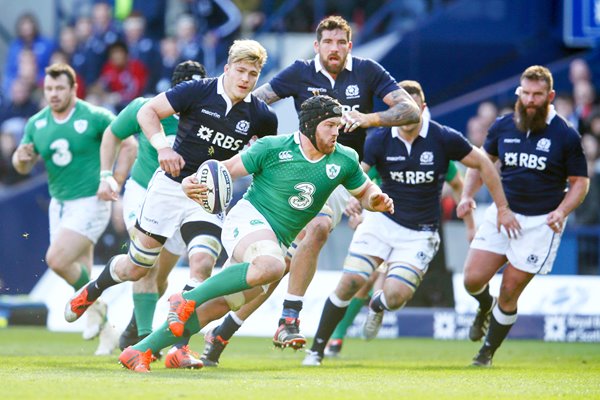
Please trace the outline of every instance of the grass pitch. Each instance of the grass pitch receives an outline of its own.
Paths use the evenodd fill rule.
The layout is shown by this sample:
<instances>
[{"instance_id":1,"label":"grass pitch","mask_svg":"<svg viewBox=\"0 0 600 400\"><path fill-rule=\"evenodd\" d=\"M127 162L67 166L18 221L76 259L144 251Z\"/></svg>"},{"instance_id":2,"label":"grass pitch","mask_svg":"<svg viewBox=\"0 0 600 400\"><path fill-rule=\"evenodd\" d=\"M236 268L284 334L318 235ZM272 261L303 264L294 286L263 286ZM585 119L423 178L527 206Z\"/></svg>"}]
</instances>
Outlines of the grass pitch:
<instances>
[{"instance_id":1,"label":"grass pitch","mask_svg":"<svg viewBox=\"0 0 600 400\"><path fill-rule=\"evenodd\" d=\"M325 359L322 367L301 367L303 352L274 350L268 338L235 337L225 351L219 367L199 370L167 370L161 362L153 363L151 374L137 374L121 368L117 363L118 353L101 357L92 356L98 341L84 342L78 334L52 333L40 328L0 328L0 399L146 399L280 399L284 400L337 399L478 399L542 399L563 398L600 399L600 345L579 343L547 343L535 341L507 341L497 354L492 369L468 367L471 358L477 351L480 345L464 341L438 341L423 339L376 340L368 343L358 339L347 339L340 359ZM202 351L203 343L201 335L192 339L191 348Z\"/></svg>"}]
</instances>

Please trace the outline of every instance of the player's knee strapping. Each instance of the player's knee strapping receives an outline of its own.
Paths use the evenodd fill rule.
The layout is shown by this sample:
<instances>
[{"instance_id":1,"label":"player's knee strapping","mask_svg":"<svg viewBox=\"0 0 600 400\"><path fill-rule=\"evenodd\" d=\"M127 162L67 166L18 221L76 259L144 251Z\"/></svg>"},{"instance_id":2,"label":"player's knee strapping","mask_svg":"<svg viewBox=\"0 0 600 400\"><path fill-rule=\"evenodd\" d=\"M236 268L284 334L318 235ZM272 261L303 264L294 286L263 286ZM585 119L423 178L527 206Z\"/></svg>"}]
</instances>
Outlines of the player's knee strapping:
<instances>
[{"instance_id":1,"label":"player's knee strapping","mask_svg":"<svg viewBox=\"0 0 600 400\"><path fill-rule=\"evenodd\" d=\"M379 266L379 262L376 261L374 257L359 254L350 252L346 258L344 262L343 273L357 274L367 279L368 279L374 270Z\"/></svg>"},{"instance_id":2,"label":"player's knee strapping","mask_svg":"<svg viewBox=\"0 0 600 400\"><path fill-rule=\"evenodd\" d=\"M164 244L164 240L158 247L150 248L146 247L139 238L135 231L131 236L129 249L128 251L128 255L132 263L138 266L145 268L152 268Z\"/></svg>"},{"instance_id":3,"label":"player's knee strapping","mask_svg":"<svg viewBox=\"0 0 600 400\"><path fill-rule=\"evenodd\" d=\"M408 266L396 263L390 263L388 271L387 278L391 278L399 280L412 290L413 294L419 286L422 280L421 274L414 269Z\"/></svg>"},{"instance_id":4,"label":"player's knee strapping","mask_svg":"<svg viewBox=\"0 0 600 400\"><path fill-rule=\"evenodd\" d=\"M245 252L243 256L243 262L252 263L254 259L260 256L269 256L274 258L281 262L285 266L285 261L283 255L281 247L275 242L271 240L259 240L249 245Z\"/></svg>"},{"instance_id":5,"label":"player's knee strapping","mask_svg":"<svg viewBox=\"0 0 600 400\"><path fill-rule=\"evenodd\" d=\"M215 237L211 235L198 235L192 239L188 245L188 255L191 256L198 253L204 253L213 256L216 260L221 252L222 247L220 241Z\"/></svg>"},{"instance_id":6,"label":"player's knee strapping","mask_svg":"<svg viewBox=\"0 0 600 400\"><path fill-rule=\"evenodd\" d=\"M225 295L224 298L229 306L230 310L235 311L239 310L245 303L245 297L243 293L244 292L236 292L238 293L234 293L227 295Z\"/></svg>"}]
</instances>

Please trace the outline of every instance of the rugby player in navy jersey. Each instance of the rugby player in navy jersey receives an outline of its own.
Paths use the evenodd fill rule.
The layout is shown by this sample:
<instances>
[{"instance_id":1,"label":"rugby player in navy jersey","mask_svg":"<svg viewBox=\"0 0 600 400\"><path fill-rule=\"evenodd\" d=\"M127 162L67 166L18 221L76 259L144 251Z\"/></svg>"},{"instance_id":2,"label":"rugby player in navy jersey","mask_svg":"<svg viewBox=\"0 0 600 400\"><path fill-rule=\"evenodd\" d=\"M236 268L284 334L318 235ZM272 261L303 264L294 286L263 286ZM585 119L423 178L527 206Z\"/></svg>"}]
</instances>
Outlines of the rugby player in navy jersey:
<instances>
[{"instance_id":1,"label":"rugby player in navy jersey","mask_svg":"<svg viewBox=\"0 0 600 400\"><path fill-rule=\"evenodd\" d=\"M479 302L479 308L469 334L471 340L476 341L485 336L484 344L471 363L476 366L491 366L493 356L516 321L518 298L535 274L546 274L551 271L568 215L583 202L589 187L586 164L579 134L570 124L556 113L551 103L555 96L552 74L546 67L532 65L521 74L514 113L501 117L491 126L483 148L492 161L500 160L502 184L511 208L515 212L521 228L519 233L495 230L491 220L501 206L493 203L486 212L484 220L471 244L464 267L464 284L467 292ZM456 209L459 216L469 213L475 206L473 197L480 185L479 171L467 170L462 200ZM490 295L488 282L505 263L498 299Z\"/></svg>"},{"instance_id":2,"label":"rugby player in navy jersey","mask_svg":"<svg viewBox=\"0 0 600 400\"><path fill-rule=\"evenodd\" d=\"M160 167L153 176L130 240L128 255L115 255L108 263L98 278L78 291L65 306L65 319L70 322L77 320L99 296L106 289L124 281L136 281L147 274L153 266L167 238L171 237L185 222L194 221L194 228L203 232L206 240L202 244L209 247L218 255L221 249L220 238L223 215L215 215L207 213L193 201L186 197L181 188L181 180L196 172L201 163L208 159L226 160L237 154L252 138L276 134L277 118L273 111L261 100L251 94L267 57L266 51L258 42L251 40L240 40L234 42L229 51L228 61L221 77L184 82L157 96L142 106L138 114L138 121L143 132L157 151ZM179 112L178 130L173 149L169 144L160 120Z\"/></svg>"},{"instance_id":3,"label":"rugby player in navy jersey","mask_svg":"<svg viewBox=\"0 0 600 400\"><path fill-rule=\"evenodd\" d=\"M373 271L384 261L388 266L387 274L382 290L373 294L364 328L367 337L375 337L382 321L384 310L399 310L409 301L426 273L429 263L436 253L439 246L440 196L450 160L456 160L481 172L481 176L496 202L502 205L494 223L511 231L517 229L517 222L507 203L497 171L492 163L482 151L472 146L459 132L430 120L427 114L423 112L420 123L398 127L378 129L370 133L366 140L362 165L365 172L375 166L381 177L381 189L394 200L395 213L367 213L355 232L344 265L343 274L335 290L326 301L312 347L307 353L302 365L313 366L320 365L323 358L325 347L336 326L343 317L352 297L368 280ZM399 84L412 96L422 111L426 106L424 94L419 83L415 81L403 81Z\"/></svg>"},{"instance_id":4,"label":"rugby player in navy jersey","mask_svg":"<svg viewBox=\"0 0 600 400\"><path fill-rule=\"evenodd\" d=\"M351 27L341 16L330 16L321 21L316 30L316 40L314 44L315 57L310 60L297 60L279 73L269 82L258 88L253 94L270 104L287 97L293 97L297 112L305 100L317 94L328 95L338 100L344 109L344 128L339 137L338 142L354 149L362 160L364 142L367 128L377 126L397 126L419 122L419 110L416 104L383 67L375 61L352 56ZM316 269L318 256L332 229L341 219L346 202L351 196L342 188L338 188L328 202L330 211L315 218L307 227L305 236L300 243L293 243L288 291L284 301L282 314L273 341L276 346L300 348L307 342L299 331L299 313L302 309L303 297ZM244 321L266 298L262 298L251 304L246 305L236 313L230 313L219 327L207 334L204 359L206 364L216 361L227 342ZM390 107L382 112L373 112L374 96L379 98Z\"/></svg>"}]
</instances>

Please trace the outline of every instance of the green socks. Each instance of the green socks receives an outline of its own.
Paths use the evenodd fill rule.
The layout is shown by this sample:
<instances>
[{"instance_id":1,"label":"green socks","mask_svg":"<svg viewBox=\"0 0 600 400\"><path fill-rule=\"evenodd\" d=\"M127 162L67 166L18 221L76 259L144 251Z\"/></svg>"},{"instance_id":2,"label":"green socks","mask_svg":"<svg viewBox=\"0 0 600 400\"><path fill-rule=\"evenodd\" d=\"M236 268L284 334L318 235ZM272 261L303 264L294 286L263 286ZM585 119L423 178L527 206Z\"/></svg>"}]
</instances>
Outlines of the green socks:
<instances>
[{"instance_id":1,"label":"green socks","mask_svg":"<svg viewBox=\"0 0 600 400\"><path fill-rule=\"evenodd\" d=\"M72 284L72 286L75 290L76 291L78 290L87 284L90 280L89 274L84 264L79 264L81 269L79 278L76 282Z\"/></svg>"},{"instance_id":2,"label":"green socks","mask_svg":"<svg viewBox=\"0 0 600 400\"><path fill-rule=\"evenodd\" d=\"M133 295L134 311L137 327L138 336L146 335L151 333L155 309L159 298L158 293L134 293Z\"/></svg>"},{"instance_id":3,"label":"green socks","mask_svg":"<svg viewBox=\"0 0 600 400\"><path fill-rule=\"evenodd\" d=\"M168 327L168 323L166 322L137 344L133 346L133 349L143 352L150 348L154 354L164 348L172 345L181 341L182 337L177 337L172 334ZM184 336L191 336L200 331L201 328L199 324L198 319L194 313L185 325Z\"/></svg>"},{"instance_id":4,"label":"green socks","mask_svg":"<svg viewBox=\"0 0 600 400\"><path fill-rule=\"evenodd\" d=\"M221 270L221 272L209 278L194 289L183 293L183 298L187 300L194 300L197 308L201 304L211 299L234 293L240 292L250 288L246 280L247 273L250 263L239 263L230 266Z\"/></svg>"}]
</instances>

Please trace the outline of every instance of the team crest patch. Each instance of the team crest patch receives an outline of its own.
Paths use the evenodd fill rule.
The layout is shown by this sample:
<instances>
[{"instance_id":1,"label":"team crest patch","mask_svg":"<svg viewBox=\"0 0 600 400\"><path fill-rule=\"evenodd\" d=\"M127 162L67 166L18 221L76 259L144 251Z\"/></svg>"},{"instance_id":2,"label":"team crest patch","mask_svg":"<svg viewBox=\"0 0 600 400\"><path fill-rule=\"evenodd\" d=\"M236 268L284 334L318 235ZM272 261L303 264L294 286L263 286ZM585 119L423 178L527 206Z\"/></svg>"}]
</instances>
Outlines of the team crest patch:
<instances>
[{"instance_id":1,"label":"team crest patch","mask_svg":"<svg viewBox=\"0 0 600 400\"><path fill-rule=\"evenodd\" d=\"M427 258L426 254L424 252L420 251L416 254L417 259L422 262L425 262Z\"/></svg>"},{"instance_id":2,"label":"team crest patch","mask_svg":"<svg viewBox=\"0 0 600 400\"><path fill-rule=\"evenodd\" d=\"M35 127L38 129L45 128L43 127L47 126L47 120L43 119L35 122Z\"/></svg>"},{"instance_id":3,"label":"team crest patch","mask_svg":"<svg viewBox=\"0 0 600 400\"><path fill-rule=\"evenodd\" d=\"M242 133L243 134L247 134L250 126L250 124L249 122L245 120L242 120L238 122L236 126L236 132Z\"/></svg>"},{"instance_id":4,"label":"team crest patch","mask_svg":"<svg viewBox=\"0 0 600 400\"><path fill-rule=\"evenodd\" d=\"M346 88L345 93L346 97L349 98L355 98L360 96L359 89L358 85L350 85Z\"/></svg>"},{"instance_id":5,"label":"team crest patch","mask_svg":"<svg viewBox=\"0 0 600 400\"><path fill-rule=\"evenodd\" d=\"M538 141L536 146L536 150L547 152L549 152L549 151L551 144L551 140L546 138L543 138Z\"/></svg>"},{"instance_id":6,"label":"team crest patch","mask_svg":"<svg viewBox=\"0 0 600 400\"><path fill-rule=\"evenodd\" d=\"M326 167L326 171L328 178L333 179L335 179L338 175L341 169L342 168L338 165L334 164L327 164Z\"/></svg>"},{"instance_id":7,"label":"team crest patch","mask_svg":"<svg viewBox=\"0 0 600 400\"><path fill-rule=\"evenodd\" d=\"M423 165L432 165L434 161L434 156L432 152L426 151L427 152L423 152L420 157L420 164Z\"/></svg>"},{"instance_id":8,"label":"team crest patch","mask_svg":"<svg viewBox=\"0 0 600 400\"><path fill-rule=\"evenodd\" d=\"M88 126L88 121L86 120L75 120L73 125L76 132L80 134L84 133Z\"/></svg>"}]
</instances>

